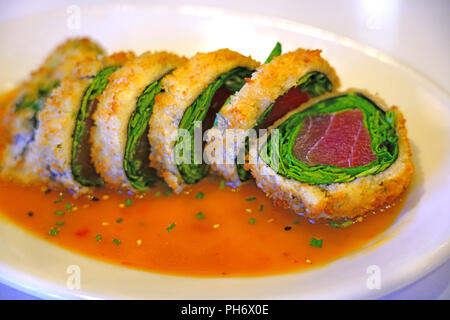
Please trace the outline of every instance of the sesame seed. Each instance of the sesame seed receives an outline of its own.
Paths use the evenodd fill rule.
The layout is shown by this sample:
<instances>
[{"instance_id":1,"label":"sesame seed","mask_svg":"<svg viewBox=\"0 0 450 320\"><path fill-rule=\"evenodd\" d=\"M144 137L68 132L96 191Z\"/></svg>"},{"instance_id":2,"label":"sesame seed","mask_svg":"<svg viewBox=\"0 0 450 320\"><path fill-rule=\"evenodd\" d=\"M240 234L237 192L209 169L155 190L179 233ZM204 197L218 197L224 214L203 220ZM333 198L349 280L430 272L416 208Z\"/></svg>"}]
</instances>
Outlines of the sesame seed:
<instances>
[{"instance_id":1,"label":"sesame seed","mask_svg":"<svg viewBox=\"0 0 450 320\"><path fill-rule=\"evenodd\" d=\"M142 240L137 240L136 243L138 246L142 245Z\"/></svg>"},{"instance_id":2,"label":"sesame seed","mask_svg":"<svg viewBox=\"0 0 450 320\"><path fill-rule=\"evenodd\" d=\"M252 210L248 208L246 209L245 210L245 211L251 213L252 211Z\"/></svg>"},{"instance_id":3,"label":"sesame seed","mask_svg":"<svg viewBox=\"0 0 450 320\"><path fill-rule=\"evenodd\" d=\"M102 226L108 226L109 224L109 222L102 222Z\"/></svg>"},{"instance_id":4,"label":"sesame seed","mask_svg":"<svg viewBox=\"0 0 450 320\"><path fill-rule=\"evenodd\" d=\"M271 218L266 221L269 223L270 223L274 221L276 219L273 218Z\"/></svg>"},{"instance_id":5,"label":"sesame seed","mask_svg":"<svg viewBox=\"0 0 450 320\"><path fill-rule=\"evenodd\" d=\"M363 217L361 216L357 218L356 221L358 222L362 222L363 221Z\"/></svg>"},{"instance_id":6,"label":"sesame seed","mask_svg":"<svg viewBox=\"0 0 450 320\"><path fill-rule=\"evenodd\" d=\"M306 259L305 261L306 263L311 264L312 262L310 259Z\"/></svg>"},{"instance_id":7,"label":"sesame seed","mask_svg":"<svg viewBox=\"0 0 450 320\"><path fill-rule=\"evenodd\" d=\"M220 227L220 224L214 224L213 227L214 228L216 229Z\"/></svg>"},{"instance_id":8,"label":"sesame seed","mask_svg":"<svg viewBox=\"0 0 450 320\"><path fill-rule=\"evenodd\" d=\"M120 203L119 206L120 208L124 208L125 206L125 204L124 203Z\"/></svg>"},{"instance_id":9,"label":"sesame seed","mask_svg":"<svg viewBox=\"0 0 450 320\"><path fill-rule=\"evenodd\" d=\"M110 198L109 195L106 194L102 196L102 199L107 200Z\"/></svg>"},{"instance_id":10,"label":"sesame seed","mask_svg":"<svg viewBox=\"0 0 450 320\"><path fill-rule=\"evenodd\" d=\"M85 209L89 207L89 204L85 204L81 207Z\"/></svg>"},{"instance_id":11,"label":"sesame seed","mask_svg":"<svg viewBox=\"0 0 450 320\"><path fill-rule=\"evenodd\" d=\"M78 209L77 205L76 207L75 205L72 209L72 211L77 211Z\"/></svg>"}]
</instances>

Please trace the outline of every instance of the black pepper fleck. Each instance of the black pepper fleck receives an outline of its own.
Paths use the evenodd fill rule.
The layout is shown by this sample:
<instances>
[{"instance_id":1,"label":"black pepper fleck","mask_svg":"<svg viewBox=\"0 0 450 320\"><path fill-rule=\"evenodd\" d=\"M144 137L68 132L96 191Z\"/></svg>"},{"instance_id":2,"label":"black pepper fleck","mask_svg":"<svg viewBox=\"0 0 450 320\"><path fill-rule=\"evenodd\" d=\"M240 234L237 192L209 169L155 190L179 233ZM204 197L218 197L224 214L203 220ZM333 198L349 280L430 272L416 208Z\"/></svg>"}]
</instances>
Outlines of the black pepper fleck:
<instances>
[{"instance_id":1,"label":"black pepper fleck","mask_svg":"<svg viewBox=\"0 0 450 320\"><path fill-rule=\"evenodd\" d=\"M35 216L34 215L34 214L31 210L29 213L28 211L28 216L31 217Z\"/></svg>"},{"instance_id":2,"label":"black pepper fleck","mask_svg":"<svg viewBox=\"0 0 450 320\"><path fill-rule=\"evenodd\" d=\"M90 199L93 201L99 201L99 198L94 196Z\"/></svg>"},{"instance_id":3,"label":"black pepper fleck","mask_svg":"<svg viewBox=\"0 0 450 320\"><path fill-rule=\"evenodd\" d=\"M292 229L292 227L291 226L287 226L283 229L286 231L288 231Z\"/></svg>"}]
</instances>

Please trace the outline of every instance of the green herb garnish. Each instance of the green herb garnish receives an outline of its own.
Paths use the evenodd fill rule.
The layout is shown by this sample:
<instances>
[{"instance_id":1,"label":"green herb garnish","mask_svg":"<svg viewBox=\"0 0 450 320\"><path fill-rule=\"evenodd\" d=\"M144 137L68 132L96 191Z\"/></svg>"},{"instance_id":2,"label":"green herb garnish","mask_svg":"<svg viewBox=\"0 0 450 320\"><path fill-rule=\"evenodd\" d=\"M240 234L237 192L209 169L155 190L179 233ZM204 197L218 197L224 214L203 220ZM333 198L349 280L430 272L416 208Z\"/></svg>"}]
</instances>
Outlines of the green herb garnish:
<instances>
[{"instance_id":1,"label":"green herb garnish","mask_svg":"<svg viewBox=\"0 0 450 320\"><path fill-rule=\"evenodd\" d=\"M65 214L65 212L58 210L57 210L53 212L56 213L54 214L61 216Z\"/></svg>"},{"instance_id":2,"label":"green herb garnish","mask_svg":"<svg viewBox=\"0 0 450 320\"><path fill-rule=\"evenodd\" d=\"M132 200L130 198L126 198L128 199L125 199L125 204L128 208L129 207L132 205Z\"/></svg>"},{"instance_id":3,"label":"green herb garnish","mask_svg":"<svg viewBox=\"0 0 450 320\"><path fill-rule=\"evenodd\" d=\"M251 224L255 224L256 220L255 218L250 218L248 223Z\"/></svg>"},{"instance_id":4,"label":"green herb garnish","mask_svg":"<svg viewBox=\"0 0 450 320\"><path fill-rule=\"evenodd\" d=\"M57 227L53 227L49 230L48 234L51 236L54 236L58 234L59 233L59 229L55 228Z\"/></svg>"},{"instance_id":5,"label":"green herb garnish","mask_svg":"<svg viewBox=\"0 0 450 320\"><path fill-rule=\"evenodd\" d=\"M174 221L170 226L166 228L167 232L170 232L176 225Z\"/></svg>"},{"instance_id":6,"label":"green herb garnish","mask_svg":"<svg viewBox=\"0 0 450 320\"><path fill-rule=\"evenodd\" d=\"M114 237L112 241L117 245L120 245L121 243L121 241L115 238Z\"/></svg>"},{"instance_id":7,"label":"green herb garnish","mask_svg":"<svg viewBox=\"0 0 450 320\"><path fill-rule=\"evenodd\" d=\"M255 201L256 199L256 197L250 197L252 198L247 198L244 200L251 202L251 201Z\"/></svg>"},{"instance_id":8,"label":"green herb garnish","mask_svg":"<svg viewBox=\"0 0 450 320\"><path fill-rule=\"evenodd\" d=\"M321 248L323 243L323 240L319 240L314 238L311 238L310 245L311 246L312 246L316 247Z\"/></svg>"},{"instance_id":9,"label":"green herb garnish","mask_svg":"<svg viewBox=\"0 0 450 320\"><path fill-rule=\"evenodd\" d=\"M203 199L204 195L204 193L202 192L198 192L196 196L197 199Z\"/></svg>"},{"instance_id":10,"label":"green herb garnish","mask_svg":"<svg viewBox=\"0 0 450 320\"><path fill-rule=\"evenodd\" d=\"M200 219L204 219L205 217L203 213L202 212L198 212L196 215L197 218Z\"/></svg>"}]
</instances>

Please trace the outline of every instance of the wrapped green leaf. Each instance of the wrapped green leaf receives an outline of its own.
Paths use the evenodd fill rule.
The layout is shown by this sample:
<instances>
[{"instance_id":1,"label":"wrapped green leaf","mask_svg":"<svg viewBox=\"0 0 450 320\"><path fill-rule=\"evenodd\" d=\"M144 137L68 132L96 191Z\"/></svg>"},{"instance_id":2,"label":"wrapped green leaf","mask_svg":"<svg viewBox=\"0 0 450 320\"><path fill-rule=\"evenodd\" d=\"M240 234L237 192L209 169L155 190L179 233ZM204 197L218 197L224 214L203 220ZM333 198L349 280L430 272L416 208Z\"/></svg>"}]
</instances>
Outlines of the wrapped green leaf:
<instances>
[{"instance_id":1,"label":"wrapped green leaf","mask_svg":"<svg viewBox=\"0 0 450 320\"><path fill-rule=\"evenodd\" d=\"M267 165L273 163L272 158L280 159L277 173L294 180L310 184L325 184L349 182L359 177L376 174L385 170L397 159L398 151L397 136L395 130L395 117L393 112L380 109L372 100L359 93L347 93L347 94L330 98L316 103L307 109L292 115L277 127L279 135L278 148L273 145L269 135L267 143L259 155ZM376 158L369 163L354 167L340 167L336 165L328 165L318 164L312 166L298 159L294 154L294 145L304 122L307 117L335 114L357 109L363 113L363 123L370 135L370 147Z\"/></svg>"},{"instance_id":2,"label":"wrapped green leaf","mask_svg":"<svg viewBox=\"0 0 450 320\"><path fill-rule=\"evenodd\" d=\"M104 182L100 175L96 171L90 159L90 148L86 147L89 145L89 129L93 124L92 115L95 110L97 102L97 98L104 90L108 83L108 79L113 72L119 67L116 66L111 66L104 69L97 74L90 85L86 90L81 102L80 108L78 112L73 136L71 165L72 173L76 181L85 186L102 186Z\"/></svg>"},{"instance_id":3,"label":"wrapped green leaf","mask_svg":"<svg viewBox=\"0 0 450 320\"><path fill-rule=\"evenodd\" d=\"M216 93L222 86L229 90L229 94L240 90L245 83L245 78L250 77L253 71L243 67L237 67L230 71L222 74L212 83L202 93L194 102L191 106L186 109L180 122L179 128L188 130L192 138L191 140L192 146L191 150L194 150L194 141L193 137L194 133L194 122L202 121L206 118L208 113L212 113L213 120L218 110L213 110L210 108ZM191 184L196 183L205 177L209 172L209 166L205 164L194 164L194 152L191 155L191 164L182 163L177 165L179 172L186 183ZM183 144L183 138L181 135L176 144ZM210 128L208 126L204 126L202 131L204 131ZM224 101L218 104L219 109L223 105Z\"/></svg>"},{"instance_id":4,"label":"wrapped green leaf","mask_svg":"<svg viewBox=\"0 0 450 320\"><path fill-rule=\"evenodd\" d=\"M135 111L133 112L128 124L127 141L125 149L124 162L123 166L128 179L133 187L144 192L156 182L158 178L155 170L149 166L149 161L148 156L150 153L150 145L147 138L149 128L148 123L153 111L153 107L156 95L162 91L161 86L161 80L157 80L149 85L138 99Z\"/></svg>"}]
</instances>

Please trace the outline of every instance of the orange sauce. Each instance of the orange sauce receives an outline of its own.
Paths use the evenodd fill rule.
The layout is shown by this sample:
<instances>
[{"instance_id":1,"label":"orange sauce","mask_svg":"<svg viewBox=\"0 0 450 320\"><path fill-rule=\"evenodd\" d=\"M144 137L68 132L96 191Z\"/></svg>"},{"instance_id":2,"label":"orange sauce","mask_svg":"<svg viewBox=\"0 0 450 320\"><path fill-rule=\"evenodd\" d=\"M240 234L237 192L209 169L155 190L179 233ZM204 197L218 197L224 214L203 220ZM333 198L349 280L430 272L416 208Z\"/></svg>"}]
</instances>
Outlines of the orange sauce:
<instances>
[{"instance_id":1,"label":"orange sauce","mask_svg":"<svg viewBox=\"0 0 450 320\"><path fill-rule=\"evenodd\" d=\"M0 183L0 214L37 236L54 244L81 254L112 263L134 268L167 274L198 276L253 276L286 273L324 265L348 254L371 242L391 225L397 217L404 201L400 199L396 206L381 213L366 215L363 220L345 228L335 228L324 222L311 223L308 219L272 205L271 201L250 181L236 191L224 185L221 178L210 176L180 195L169 193L166 187L159 185L145 194L134 195L102 188L90 196L75 197L67 191L47 190L43 187L25 187ZM5 105L13 96L12 92L0 99L0 119L6 110ZM321 248L310 245L312 238L323 241ZM0 145L7 132L0 127Z\"/></svg>"},{"instance_id":2,"label":"orange sauce","mask_svg":"<svg viewBox=\"0 0 450 320\"><path fill-rule=\"evenodd\" d=\"M221 188L220 178L208 177L185 193L179 195L163 193L168 190L160 185L144 195L120 194L116 191L102 190L96 193L93 201L85 196L75 199L68 191L46 193L40 188L21 187L12 185L0 184L0 212L9 219L38 236L67 249L116 264L160 273L199 276L250 276L276 274L296 271L327 263L360 248L375 238L392 224L398 215L400 206L375 215L367 215L363 220L345 228L335 228L323 222L312 223L290 211L274 207L269 199L251 182L245 184L238 192L228 187ZM310 245L311 237L323 241L321 248ZM198 194L203 191L203 198Z\"/></svg>"}]
</instances>

